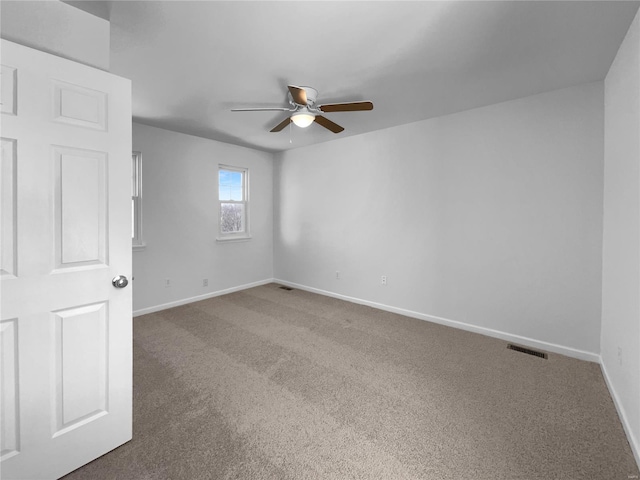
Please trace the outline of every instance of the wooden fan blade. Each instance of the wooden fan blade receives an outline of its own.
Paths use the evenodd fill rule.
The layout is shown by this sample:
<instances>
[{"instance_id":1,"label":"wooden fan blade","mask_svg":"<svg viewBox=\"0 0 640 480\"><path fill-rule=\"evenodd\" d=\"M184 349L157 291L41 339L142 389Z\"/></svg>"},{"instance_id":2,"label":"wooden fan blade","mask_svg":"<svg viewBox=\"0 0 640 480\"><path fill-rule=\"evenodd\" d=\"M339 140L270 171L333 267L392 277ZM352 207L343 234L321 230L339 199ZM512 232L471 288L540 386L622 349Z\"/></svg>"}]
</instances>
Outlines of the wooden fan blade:
<instances>
[{"instance_id":1,"label":"wooden fan blade","mask_svg":"<svg viewBox=\"0 0 640 480\"><path fill-rule=\"evenodd\" d=\"M269 131L272 132L278 132L285 128L290 122L291 124L291 119L292 118L288 117L279 124Z\"/></svg>"},{"instance_id":2,"label":"wooden fan blade","mask_svg":"<svg viewBox=\"0 0 640 480\"><path fill-rule=\"evenodd\" d=\"M338 133L343 132L344 128L328 119L327 118L320 115L316 115L315 118L315 122L328 129L334 133Z\"/></svg>"},{"instance_id":3,"label":"wooden fan blade","mask_svg":"<svg viewBox=\"0 0 640 480\"><path fill-rule=\"evenodd\" d=\"M300 88L289 84L288 88L295 103L301 105L307 105L307 96L305 90Z\"/></svg>"},{"instance_id":4,"label":"wooden fan blade","mask_svg":"<svg viewBox=\"0 0 640 480\"><path fill-rule=\"evenodd\" d=\"M321 105L317 108L324 112L336 112L359 111L373 110L373 103L369 101L363 101L361 102L356 102L338 103Z\"/></svg>"},{"instance_id":5,"label":"wooden fan blade","mask_svg":"<svg viewBox=\"0 0 640 480\"><path fill-rule=\"evenodd\" d=\"M232 112L253 111L291 111L291 109L290 108L278 107L256 107L254 108L239 108L231 109Z\"/></svg>"}]
</instances>

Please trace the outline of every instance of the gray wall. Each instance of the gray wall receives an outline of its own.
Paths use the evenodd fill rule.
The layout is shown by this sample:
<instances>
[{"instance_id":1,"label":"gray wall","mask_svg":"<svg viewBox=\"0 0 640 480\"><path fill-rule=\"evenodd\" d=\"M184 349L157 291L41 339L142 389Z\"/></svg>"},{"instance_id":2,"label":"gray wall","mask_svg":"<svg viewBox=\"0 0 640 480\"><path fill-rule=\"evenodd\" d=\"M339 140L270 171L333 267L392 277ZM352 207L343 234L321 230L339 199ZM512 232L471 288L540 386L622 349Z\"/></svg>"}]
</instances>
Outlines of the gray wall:
<instances>
[{"instance_id":1,"label":"gray wall","mask_svg":"<svg viewBox=\"0 0 640 480\"><path fill-rule=\"evenodd\" d=\"M640 465L640 17L637 14L605 80L605 151L603 267L601 356L603 368L609 381L609 387L616 401L621 417L625 418L628 437Z\"/></svg>"},{"instance_id":2,"label":"gray wall","mask_svg":"<svg viewBox=\"0 0 640 480\"><path fill-rule=\"evenodd\" d=\"M1 0L0 5L0 37L11 41L104 70L109 70L110 42L110 25L108 21L56 0L52 1L13 1Z\"/></svg>"},{"instance_id":3,"label":"gray wall","mask_svg":"<svg viewBox=\"0 0 640 480\"><path fill-rule=\"evenodd\" d=\"M579 357L596 360L600 349L603 152L603 83L599 82L556 91L283 153L277 159L275 195L275 277L292 283L421 314L445 323L462 322L470 329L499 336L500 332L527 338L551 349L558 344L566 354L573 348ZM388 276L388 285L381 286L381 275Z\"/></svg>"},{"instance_id":4,"label":"gray wall","mask_svg":"<svg viewBox=\"0 0 640 480\"><path fill-rule=\"evenodd\" d=\"M147 247L133 252L134 282L134 314L153 310L165 304L193 300L212 293L268 280L273 277L272 186L272 156L267 153L134 123L133 128L133 148L142 153L143 236ZM219 163L249 168L250 181L251 239L243 242L218 243L217 194L218 167ZM206 278L210 281L208 287L203 287L201 281ZM167 278L171 280L171 287L165 287L164 283Z\"/></svg>"}]
</instances>

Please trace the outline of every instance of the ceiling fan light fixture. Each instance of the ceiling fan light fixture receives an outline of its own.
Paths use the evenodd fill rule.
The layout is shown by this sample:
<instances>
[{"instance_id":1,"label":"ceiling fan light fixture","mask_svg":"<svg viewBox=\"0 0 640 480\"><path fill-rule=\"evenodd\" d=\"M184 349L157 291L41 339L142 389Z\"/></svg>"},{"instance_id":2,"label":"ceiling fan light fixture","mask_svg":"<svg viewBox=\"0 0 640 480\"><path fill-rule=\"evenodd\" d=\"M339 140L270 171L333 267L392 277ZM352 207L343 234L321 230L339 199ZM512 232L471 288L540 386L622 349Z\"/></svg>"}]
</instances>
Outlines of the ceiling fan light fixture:
<instances>
[{"instance_id":1,"label":"ceiling fan light fixture","mask_svg":"<svg viewBox=\"0 0 640 480\"><path fill-rule=\"evenodd\" d=\"M294 113L291 117L292 122L297 126L301 128L305 128L315 121L315 115L309 114L307 110L299 113Z\"/></svg>"}]
</instances>

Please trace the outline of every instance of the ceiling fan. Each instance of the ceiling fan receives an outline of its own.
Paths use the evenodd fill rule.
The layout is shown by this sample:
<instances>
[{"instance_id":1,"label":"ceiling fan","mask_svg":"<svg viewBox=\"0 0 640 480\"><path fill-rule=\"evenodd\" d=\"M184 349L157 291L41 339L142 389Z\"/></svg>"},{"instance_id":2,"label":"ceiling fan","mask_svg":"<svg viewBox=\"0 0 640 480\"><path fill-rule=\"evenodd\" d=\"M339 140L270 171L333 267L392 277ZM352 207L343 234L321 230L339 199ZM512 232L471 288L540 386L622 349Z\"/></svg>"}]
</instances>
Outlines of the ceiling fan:
<instances>
[{"instance_id":1,"label":"ceiling fan","mask_svg":"<svg viewBox=\"0 0 640 480\"><path fill-rule=\"evenodd\" d=\"M285 111L293 113L269 131L272 132L279 132L292 122L300 127L305 128L314 122L335 133L339 133L343 131L343 127L321 115L320 113L354 111L364 111L373 109L373 104L369 101L352 102L325 104L316 105L317 95L317 90L306 86L299 86L288 85L288 100L291 108L278 107L254 108L239 108L230 110L235 112L242 111Z\"/></svg>"}]
</instances>

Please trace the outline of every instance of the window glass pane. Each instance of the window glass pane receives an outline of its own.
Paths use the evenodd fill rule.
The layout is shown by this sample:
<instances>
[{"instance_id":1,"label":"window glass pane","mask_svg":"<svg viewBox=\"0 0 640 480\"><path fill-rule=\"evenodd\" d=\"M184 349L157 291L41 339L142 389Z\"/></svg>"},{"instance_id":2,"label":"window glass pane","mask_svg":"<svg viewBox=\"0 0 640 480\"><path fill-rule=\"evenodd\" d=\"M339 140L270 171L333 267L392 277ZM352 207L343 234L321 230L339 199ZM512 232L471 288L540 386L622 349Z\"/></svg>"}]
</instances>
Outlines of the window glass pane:
<instances>
[{"instance_id":1,"label":"window glass pane","mask_svg":"<svg viewBox=\"0 0 640 480\"><path fill-rule=\"evenodd\" d=\"M237 186L231 186L230 189L230 200L238 201L242 201L243 200L242 193L242 188Z\"/></svg>"},{"instance_id":2,"label":"window glass pane","mask_svg":"<svg viewBox=\"0 0 640 480\"><path fill-rule=\"evenodd\" d=\"M239 204L221 203L221 233L233 233L244 232L245 228L244 224L245 208L245 204Z\"/></svg>"},{"instance_id":3,"label":"window glass pane","mask_svg":"<svg viewBox=\"0 0 640 480\"><path fill-rule=\"evenodd\" d=\"M242 180L242 173L240 172L231 172L231 177L230 182L232 186L237 187L241 186Z\"/></svg>"},{"instance_id":4,"label":"window glass pane","mask_svg":"<svg viewBox=\"0 0 640 480\"><path fill-rule=\"evenodd\" d=\"M239 172L223 170L219 170L219 200L223 201L227 200L240 201L244 201L243 182L243 173Z\"/></svg>"},{"instance_id":5,"label":"window glass pane","mask_svg":"<svg viewBox=\"0 0 640 480\"><path fill-rule=\"evenodd\" d=\"M132 196L137 196L138 194L138 174L137 155L133 154L132 157Z\"/></svg>"},{"instance_id":6,"label":"window glass pane","mask_svg":"<svg viewBox=\"0 0 640 480\"><path fill-rule=\"evenodd\" d=\"M135 239L136 227L135 229L136 221L136 214L135 201L136 200L132 199L132 213L131 217L132 221L132 239Z\"/></svg>"},{"instance_id":7,"label":"window glass pane","mask_svg":"<svg viewBox=\"0 0 640 480\"><path fill-rule=\"evenodd\" d=\"M220 184L219 187L219 200L223 201L227 200L225 201L231 200L231 187L226 185Z\"/></svg>"}]
</instances>

